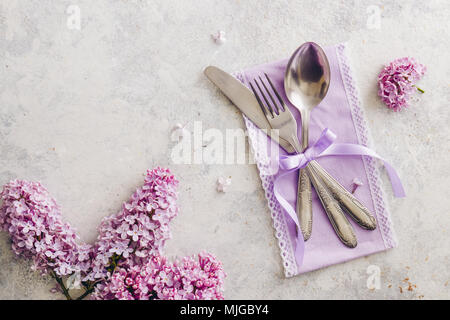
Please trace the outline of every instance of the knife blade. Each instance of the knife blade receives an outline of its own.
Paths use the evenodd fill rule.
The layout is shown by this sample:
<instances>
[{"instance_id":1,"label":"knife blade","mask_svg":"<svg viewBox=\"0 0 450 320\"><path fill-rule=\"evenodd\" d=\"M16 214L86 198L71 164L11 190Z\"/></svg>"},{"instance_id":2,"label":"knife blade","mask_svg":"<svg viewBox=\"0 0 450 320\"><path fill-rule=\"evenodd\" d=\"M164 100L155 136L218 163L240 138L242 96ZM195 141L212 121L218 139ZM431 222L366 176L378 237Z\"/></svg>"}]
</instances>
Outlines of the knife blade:
<instances>
[{"instance_id":1,"label":"knife blade","mask_svg":"<svg viewBox=\"0 0 450 320\"><path fill-rule=\"evenodd\" d=\"M238 80L236 78L215 66L209 66L205 68L204 73L210 81L214 83L231 102L259 128L265 130L268 134L272 128L266 119L253 92ZM279 138L278 144L289 153L295 152L293 148L286 140Z\"/></svg>"}]
</instances>

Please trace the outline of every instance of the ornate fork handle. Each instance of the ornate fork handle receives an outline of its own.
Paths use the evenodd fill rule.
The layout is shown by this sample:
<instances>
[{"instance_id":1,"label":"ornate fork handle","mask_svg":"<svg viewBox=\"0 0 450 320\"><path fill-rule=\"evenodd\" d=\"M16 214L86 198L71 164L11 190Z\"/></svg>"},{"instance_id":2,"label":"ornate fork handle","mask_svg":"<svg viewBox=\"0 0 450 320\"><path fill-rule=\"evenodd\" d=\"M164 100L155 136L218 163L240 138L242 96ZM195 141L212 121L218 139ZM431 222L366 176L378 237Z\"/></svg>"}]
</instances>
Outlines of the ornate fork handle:
<instances>
[{"instance_id":1,"label":"ornate fork handle","mask_svg":"<svg viewBox=\"0 0 450 320\"><path fill-rule=\"evenodd\" d=\"M305 242L310 238L312 231L312 189L310 180L306 171L306 169L301 169L299 172L298 187L297 194L296 211L298 215L300 222L300 226Z\"/></svg>"}]
</instances>

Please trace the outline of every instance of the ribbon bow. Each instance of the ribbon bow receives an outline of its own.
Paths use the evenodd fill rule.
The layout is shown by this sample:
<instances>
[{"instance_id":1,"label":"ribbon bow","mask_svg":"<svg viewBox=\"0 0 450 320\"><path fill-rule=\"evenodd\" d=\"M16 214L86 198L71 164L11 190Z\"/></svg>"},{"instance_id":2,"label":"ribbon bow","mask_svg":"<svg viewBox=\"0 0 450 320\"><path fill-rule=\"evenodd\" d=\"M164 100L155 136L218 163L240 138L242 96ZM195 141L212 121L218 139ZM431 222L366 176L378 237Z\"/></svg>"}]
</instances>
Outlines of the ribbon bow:
<instances>
[{"instance_id":1,"label":"ribbon bow","mask_svg":"<svg viewBox=\"0 0 450 320\"><path fill-rule=\"evenodd\" d=\"M284 155L280 156L279 163L281 169L285 171L276 178L274 184L274 194L280 205L284 208L296 225L297 229L297 234L295 254L296 260L299 268L303 264L304 250L304 241L297 215L294 209L280 193L280 188L281 178L288 174L303 168L311 161L322 157L331 156L368 156L382 160L387 173L390 179L393 191L395 197L405 197L405 193L401 181L394 168L385 160L372 150L361 145L348 143L334 143L337 137L332 131L327 128L322 131L320 138L311 146L302 153L298 153L290 155Z\"/></svg>"}]
</instances>

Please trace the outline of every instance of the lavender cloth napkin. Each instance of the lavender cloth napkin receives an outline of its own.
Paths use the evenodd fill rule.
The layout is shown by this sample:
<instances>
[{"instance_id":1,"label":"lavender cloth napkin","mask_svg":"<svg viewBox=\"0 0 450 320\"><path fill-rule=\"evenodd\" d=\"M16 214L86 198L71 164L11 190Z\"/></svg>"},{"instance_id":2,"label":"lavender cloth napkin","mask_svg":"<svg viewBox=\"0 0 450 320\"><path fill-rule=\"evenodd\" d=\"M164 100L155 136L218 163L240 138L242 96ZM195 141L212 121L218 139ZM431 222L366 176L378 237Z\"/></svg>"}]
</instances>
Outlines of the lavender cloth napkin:
<instances>
[{"instance_id":1,"label":"lavender cloth napkin","mask_svg":"<svg viewBox=\"0 0 450 320\"><path fill-rule=\"evenodd\" d=\"M273 220L275 234L278 239L286 277L292 276L389 249L396 246L396 240L380 183L377 161L369 157L361 156L332 156L319 159L318 162L336 178L345 187L351 191L353 178L357 178L365 184L356 190L355 195L376 217L378 225L376 230L368 231L361 228L349 218L357 235L358 243L356 248L351 249L342 244L335 233L315 192L313 192L313 223L312 236L305 244L305 252L303 266L297 266L294 255L296 230L295 225L288 217L275 198L273 191L273 183L277 175L266 175L263 167L268 163L267 154L267 137L251 121L244 117L248 131L250 143L260 175ZM337 136L337 142L353 143L368 146L368 131L345 50L345 44L325 48L331 69L331 81L327 96L312 112L311 116L309 142L311 144L317 140L324 128L330 128ZM298 126L298 136L301 137L301 127L300 114L288 101L284 93L283 81L285 68L288 59L257 66L235 74L240 81L249 87L249 81L265 72L269 75L277 89L297 120ZM292 175L283 186L283 194L291 205L295 208L297 184L297 175ZM281 149L280 154L286 153Z\"/></svg>"}]
</instances>

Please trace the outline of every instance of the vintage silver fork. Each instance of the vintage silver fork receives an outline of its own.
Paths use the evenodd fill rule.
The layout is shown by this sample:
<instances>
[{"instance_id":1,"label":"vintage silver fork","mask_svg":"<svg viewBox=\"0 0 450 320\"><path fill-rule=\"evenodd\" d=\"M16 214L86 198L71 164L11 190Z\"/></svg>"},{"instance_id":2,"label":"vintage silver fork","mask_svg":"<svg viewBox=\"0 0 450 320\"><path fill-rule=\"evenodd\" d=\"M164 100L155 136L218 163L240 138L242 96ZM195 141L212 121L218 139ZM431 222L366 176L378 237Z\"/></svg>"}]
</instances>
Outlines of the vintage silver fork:
<instances>
[{"instance_id":1,"label":"vintage silver fork","mask_svg":"<svg viewBox=\"0 0 450 320\"><path fill-rule=\"evenodd\" d=\"M297 123L292 114L283 101L267 74L265 72L265 81L260 77L253 79L253 84L250 80L250 85L264 114L272 128L279 130L279 137L287 140L298 153L302 150L300 142L297 135ZM308 175L316 191L330 221L339 239L348 247L356 247L357 243L356 235L352 226L346 217L339 204L334 198L321 179L314 173L309 163L305 168ZM300 222L302 231L311 226L304 225ZM266 85L266 81L269 84L270 88Z\"/></svg>"}]
</instances>

